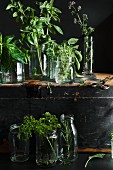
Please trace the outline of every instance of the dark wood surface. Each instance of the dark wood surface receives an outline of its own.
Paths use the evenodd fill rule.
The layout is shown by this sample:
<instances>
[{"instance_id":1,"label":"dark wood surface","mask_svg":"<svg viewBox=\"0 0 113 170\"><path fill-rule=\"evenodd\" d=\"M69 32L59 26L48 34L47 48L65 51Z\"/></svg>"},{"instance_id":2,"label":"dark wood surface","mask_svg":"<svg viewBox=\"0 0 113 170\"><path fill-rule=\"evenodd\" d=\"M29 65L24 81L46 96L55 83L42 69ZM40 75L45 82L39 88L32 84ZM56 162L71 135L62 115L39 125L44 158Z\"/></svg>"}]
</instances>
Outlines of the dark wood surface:
<instances>
[{"instance_id":1,"label":"dark wood surface","mask_svg":"<svg viewBox=\"0 0 113 170\"><path fill-rule=\"evenodd\" d=\"M75 162L70 164L71 165L61 165L57 164L56 166L49 168L45 168L48 170L71 170L85 170L83 169L90 170L112 170L113 168L113 159L111 159L111 154L106 154L104 158L101 159L99 158L92 159L88 164L86 168L84 167L87 160L89 156L91 156L95 154L93 153L80 153L79 152L78 157ZM10 170L42 170L43 168L38 167L36 164L35 159L35 155L29 157L31 158L26 162L22 163L15 163L10 161L10 154L0 154L0 169L5 170L5 169Z\"/></svg>"}]
</instances>

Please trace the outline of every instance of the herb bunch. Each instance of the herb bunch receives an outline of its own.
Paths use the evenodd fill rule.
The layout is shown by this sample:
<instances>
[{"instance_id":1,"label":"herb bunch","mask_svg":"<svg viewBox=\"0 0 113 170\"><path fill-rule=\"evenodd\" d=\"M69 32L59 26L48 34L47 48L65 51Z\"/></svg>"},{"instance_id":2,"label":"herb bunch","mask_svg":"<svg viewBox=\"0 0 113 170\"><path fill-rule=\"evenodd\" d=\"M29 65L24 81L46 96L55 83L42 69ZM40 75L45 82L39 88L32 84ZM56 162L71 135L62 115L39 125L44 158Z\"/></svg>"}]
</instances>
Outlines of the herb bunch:
<instances>
[{"instance_id":1,"label":"herb bunch","mask_svg":"<svg viewBox=\"0 0 113 170\"><path fill-rule=\"evenodd\" d=\"M80 12L82 8L80 7L82 6L77 6L76 2L74 1L70 1L69 4L69 8L71 11L71 13L74 17L74 22L75 24L79 24L80 26L81 32L82 30L82 35L85 36L89 36L94 30L94 28L88 26L88 18L87 14L81 14Z\"/></svg>"},{"instance_id":2,"label":"herb bunch","mask_svg":"<svg viewBox=\"0 0 113 170\"><path fill-rule=\"evenodd\" d=\"M3 37L3 36L0 32L0 54L1 64L2 70L6 71L6 72L11 69L15 67L13 66L15 66L17 62L21 62L22 63L27 64L27 63L29 59L28 55L28 51L24 48L19 48L19 47L16 40L13 38L15 38L14 35L11 35Z\"/></svg>"},{"instance_id":3,"label":"herb bunch","mask_svg":"<svg viewBox=\"0 0 113 170\"><path fill-rule=\"evenodd\" d=\"M56 115L53 115L48 112L46 112L40 119L36 119L32 116L25 116L21 125L20 125L18 137L20 138L27 139L33 136L31 135L34 133L40 135L44 137L48 137L48 135L59 128L60 128L60 124L58 122L58 117L57 119Z\"/></svg>"},{"instance_id":4,"label":"herb bunch","mask_svg":"<svg viewBox=\"0 0 113 170\"><path fill-rule=\"evenodd\" d=\"M56 129L60 128L60 124L58 122L58 117L57 119L56 115L53 115L48 112L47 112L42 116L44 117L42 117L38 120L36 120L34 130L35 133L40 135L43 136L47 137L49 135L55 130L58 130Z\"/></svg>"},{"instance_id":5,"label":"herb bunch","mask_svg":"<svg viewBox=\"0 0 113 170\"><path fill-rule=\"evenodd\" d=\"M50 0L50 2L47 1L41 2L34 1L35 5L35 8L28 6L27 7L23 5L20 1L12 0L11 0L6 9L11 11L13 17L16 18L16 21L22 24L20 31L21 31L21 43L26 43L30 50L31 46L33 46L36 50L39 64L39 68L37 68L38 72L39 73L43 75L44 75L42 59L41 57L42 49L43 45L51 40L51 36L50 35L51 33L54 34L58 33L63 34L63 32L61 28L57 25L52 23L54 22L60 22L59 14L62 12L58 9L59 8L54 7L54 0Z\"/></svg>"},{"instance_id":6,"label":"herb bunch","mask_svg":"<svg viewBox=\"0 0 113 170\"><path fill-rule=\"evenodd\" d=\"M58 79L63 80L64 80L65 83L65 80L69 80L71 75L71 68L75 67L74 68L74 73L73 71L74 75L75 73L74 78L77 74L77 72L80 68L80 63L82 60L82 56L81 51L78 50L79 46L77 45L78 39L76 38L70 38L70 39L66 41L67 40L63 41L60 45L58 45L57 55L58 59L58 63L60 70L58 73Z\"/></svg>"}]
</instances>

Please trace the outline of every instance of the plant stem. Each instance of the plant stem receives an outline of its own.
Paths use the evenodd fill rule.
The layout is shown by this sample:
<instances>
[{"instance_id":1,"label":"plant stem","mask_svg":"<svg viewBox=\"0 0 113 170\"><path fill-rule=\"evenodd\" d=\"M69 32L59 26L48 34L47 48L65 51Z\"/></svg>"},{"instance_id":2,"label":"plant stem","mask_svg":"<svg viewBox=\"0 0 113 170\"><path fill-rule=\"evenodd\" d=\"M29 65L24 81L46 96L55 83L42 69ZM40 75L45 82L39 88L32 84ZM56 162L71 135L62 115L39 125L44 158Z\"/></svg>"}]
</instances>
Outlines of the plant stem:
<instances>
[{"instance_id":1,"label":"plant stem","mask_svg":"<svg viewBox=\"0 0 113 170\"><path fill-rule=\"evenodd\" d=\"M47 140L54 154L55 157L56 155L55 151L48 137L46 137Z\"/></svg>"},{"instance_id":2,"label":"plant stem","mask_svg":"<svg viewBox=\"0 0 113 170\"><path fill-rule=\"evenodd\" d=\"M42 75L44 74L42 66L41 53L41 46L40 48L38 43L37 42L36 49L37 53L39 62L39 64Z\"/></svg>"}]
</instances>

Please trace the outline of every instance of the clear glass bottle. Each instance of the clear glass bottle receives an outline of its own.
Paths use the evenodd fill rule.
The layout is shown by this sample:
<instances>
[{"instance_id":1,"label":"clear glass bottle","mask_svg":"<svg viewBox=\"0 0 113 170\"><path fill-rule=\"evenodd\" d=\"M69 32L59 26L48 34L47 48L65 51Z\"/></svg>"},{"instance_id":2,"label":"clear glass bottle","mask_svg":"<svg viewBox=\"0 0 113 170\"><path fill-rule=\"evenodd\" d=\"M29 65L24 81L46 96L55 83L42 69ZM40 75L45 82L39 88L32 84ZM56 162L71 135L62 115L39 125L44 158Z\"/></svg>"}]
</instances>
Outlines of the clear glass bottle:
<instances>
[{"instance_id":1,"label":"clear glass bottle","mask_svg":"<svg viewBox=\"0 0 113 170\"><path fill-rule=\"evenodd\" d=\"M19 139L18 136L19 129L19 125L15 124L14 124L10 126L9 139L9 144L10 154L10 158L12 162L24 162L28 160L29 158L29 139Z\"/></svg>"},{"instance_id":2,"label":"clear glass bottle","mask_svg":"<svg viewBox=\"0 0 113 170\"><path fill-rule=\"evenodd\" d=\"M71 163L72 162L76 160L77 156L77 131L76 129L73 120L74 122L74 116L72 115L66 115L62 114L60 118L61 124L60 139L60 161L64 163L65 164Z\"/></svg>"},{"instance_id":3,"label":"clear glass bottle","mask_svg":"<svg viewBox=\"0 0 113 170\"><path fill-rule=\"evenodd\" d=\"M113 160L113 138L111 138L111 157Z\"/></svg>"},{"instance_id":4,"label":"clear glass bottle","mask_svg":"<svg viewBox=\"0 0 113 170\"><path fill-rule=\"evenodd\" d=\"M44 136L36 135L36 162L39 167L44 167L42 168L50 167L56 165L56 163L58 159L58 139L56 131L54 130L51 134L46 137Z\"/></svg>"},{"instance_id":5,"label":"clear glass bottle","mask_svg":"<svg viewBox=\"0 0 113 170\"><path fill-rule=\"evenodd\" d=\"M84 41L83 39L84 43L83 41L84 45L84 46L83 49L84 47L83 61L83 74L85 75L89 75L93 74L93 67L92 69L93 65L93 36L84 36Z\"/></svg>"},{"instance_id":6,"label":"clear glass bottle","mask_svg":"<svg viewBox=\"0 0 113 170\"><path fill-rule=\"evenodd\" d=\"M24 64L19 62L17 62L17 82L21 82L25 81L25 75Z\"/></svg>"}]
</instances>

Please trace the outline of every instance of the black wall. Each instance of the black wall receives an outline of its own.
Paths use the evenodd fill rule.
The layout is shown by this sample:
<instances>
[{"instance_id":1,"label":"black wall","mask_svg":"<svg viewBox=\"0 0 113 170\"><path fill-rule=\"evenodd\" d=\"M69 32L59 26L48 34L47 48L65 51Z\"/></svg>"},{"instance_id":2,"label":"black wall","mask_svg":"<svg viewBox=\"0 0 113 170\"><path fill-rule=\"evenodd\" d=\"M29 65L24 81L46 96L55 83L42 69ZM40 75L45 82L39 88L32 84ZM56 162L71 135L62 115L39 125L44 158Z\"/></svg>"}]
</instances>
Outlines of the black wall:
<instances>
[{"instance_id":1,"label":"black wall","mask_svg":"<svg viewBox=\"0 0 113 170\"><path fill-rule=\"evenodd\" d=\"M113 30L113 1L111 0L83 0L76 0L77 4L82 6L82 13L86 13L88 16L89 20L89 26L91 26L95 28L94 37L94 72L100 72L113 73L113 57L112 50ZM56 6L62 11L61 18L61 22L57 24L60 25L64 31L64 35L56 35L52 37L57 40L57 42L61 43L64 39L68 39L71 37L76 37L81 38L81 32L78 25L74 24L73 21L73 15L72 17L71 12L68 8L69 0L55 0L55 6ZM6 9L7 4L11 1L7 0L1 0L0 3L0 31L4 36L7 35L13 34L18 38L20 34L20 30L19 32L20 27L15 21ZM24 3L29 5L34 2L33 1L27 0L28 1L24 1ZM82 42L80 40L80 46ZM80 48L82 51L81 47Z\"/></svg>"}]
</instances>

